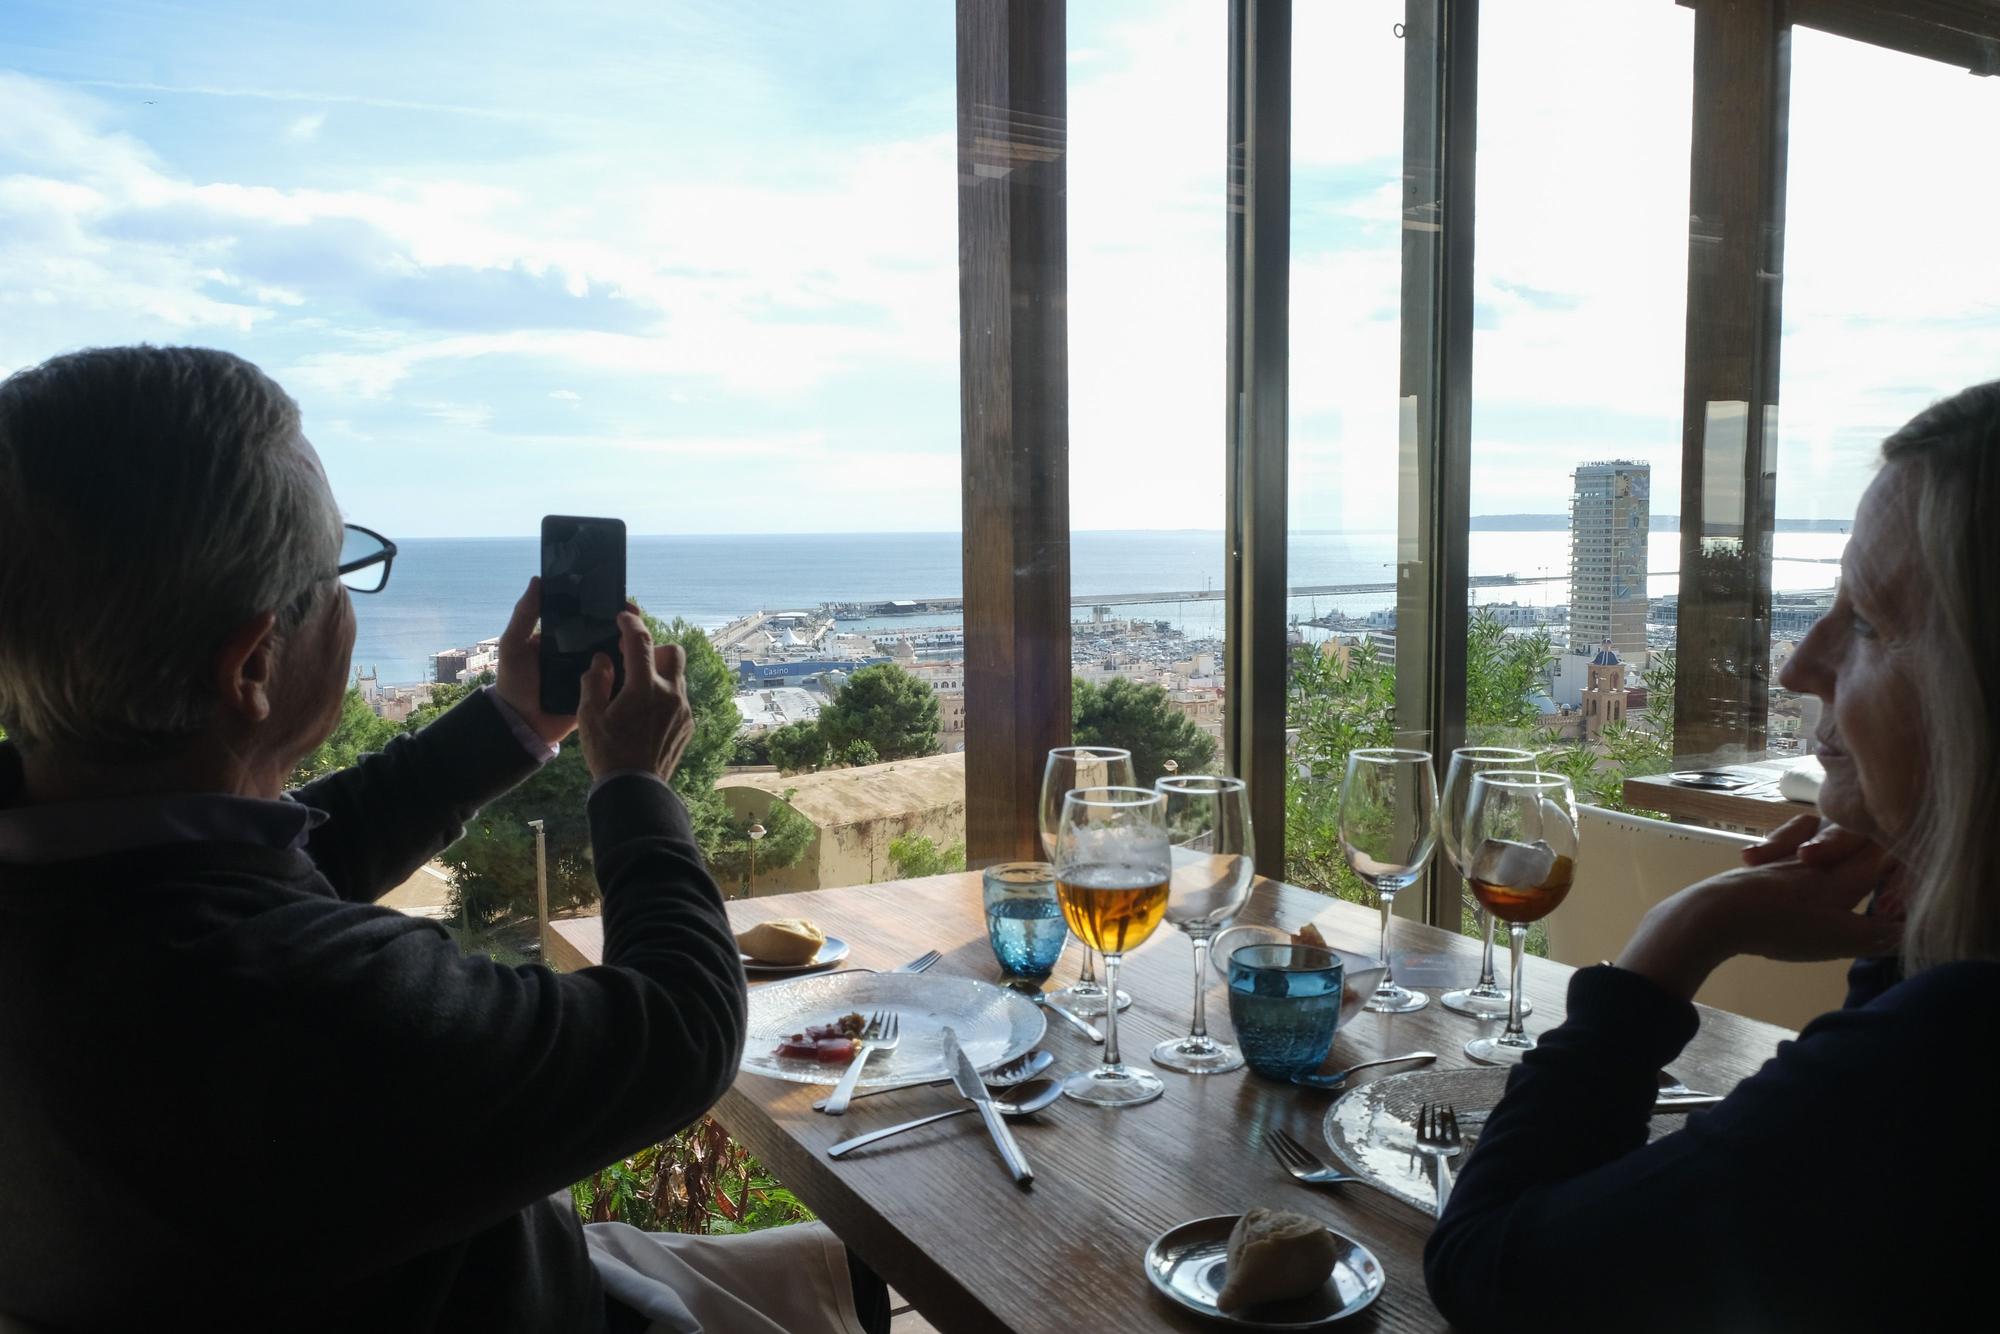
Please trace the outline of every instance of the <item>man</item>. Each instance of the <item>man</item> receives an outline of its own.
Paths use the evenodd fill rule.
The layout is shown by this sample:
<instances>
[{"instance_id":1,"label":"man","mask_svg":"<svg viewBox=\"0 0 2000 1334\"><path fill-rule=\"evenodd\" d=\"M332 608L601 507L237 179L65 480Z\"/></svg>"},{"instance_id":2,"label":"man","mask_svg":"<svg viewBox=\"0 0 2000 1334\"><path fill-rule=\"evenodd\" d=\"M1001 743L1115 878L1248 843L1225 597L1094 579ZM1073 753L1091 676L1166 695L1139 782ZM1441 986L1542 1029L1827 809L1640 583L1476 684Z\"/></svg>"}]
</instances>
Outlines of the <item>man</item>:
<instances>
[{"instance_id":1,"label":"man","mask_svg":"<svg viewBox=\"0 0 2000 1334\"><path fill-rule=\"evenodd\" d=\"M626 684L613 699L611 660L596 657L575 719L540 712L534 582L502 635L496 683L381 753L286 796L282 782L338 721L355 627L342 572L375 584L394 551L365 533L345 551L339 512L290 398L246 361L199 349L116 348L64 356L0 382L0 723L11 739L0 747L0 1314L47 1329L469 1330L860 1329L839 1244L817 1224L735 1245L579 1226L566 1186L697 1118L733 1079L745 1034L746 988L719 892L701 864L685 811L667 785L692 730L678 646L652 646L637 615L620 617ZM588 808L604 910L606 966L564 976L462 956L441 928L372 903L455 839L475 811L549 758L574 727L595 780ZM756 1270L776 1263L786 1281L758 1284Z\"/></svg>"}]
</instances>

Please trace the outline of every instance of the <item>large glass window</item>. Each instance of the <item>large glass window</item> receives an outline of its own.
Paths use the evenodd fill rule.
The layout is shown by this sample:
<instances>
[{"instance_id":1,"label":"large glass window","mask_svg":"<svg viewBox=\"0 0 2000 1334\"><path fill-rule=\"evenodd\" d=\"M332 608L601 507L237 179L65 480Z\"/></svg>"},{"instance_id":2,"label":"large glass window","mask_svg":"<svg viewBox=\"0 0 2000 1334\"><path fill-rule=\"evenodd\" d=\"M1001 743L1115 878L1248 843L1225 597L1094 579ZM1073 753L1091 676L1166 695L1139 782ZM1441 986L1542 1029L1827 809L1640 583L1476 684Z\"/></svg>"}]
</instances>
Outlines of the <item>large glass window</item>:
<instances>
[{"instance_id":1,"label":"large glass window","mask_svg":"<svg viewBox=\"0 0 2000 1334\"><path fill-rule=\"evenodd\" d=\"M1068 295L1073 717L1077 742L1132 748L1139 782L1150 785L1169 761L1184 773L1210 771L1218 761L1222 727L1224 606L1225 134L1227 125L1228 17L1225 5L1121 2L1068 9Z\"/></svg>"},{"instance_id":2,"label":"large glass window","mask_svg":"<svg viewBox=\"0 0 2000 1334\"><path fill-rule=\"evenodd\" d=\"M1573 773L1581 799L1619 805L1624 776L1664 768L1672 753L1672 655L1678 563L1693 14L1672 4L1575 2L1532 6L1481 7L1477 239L1469 544L1472 610L1467 651L1467 741L1534 748Z\"/></svg>"},{"instance_id":3,"label":"large glass window","mask_svg":"<svg viewBox=\"0 0 2000 1334\"><path fill-rule=\"evenodd\" d=\"M2000 334L2000 272L1988 253L1986 220L2000 211L2000 184L1990 172L1965 171L1964 146L2000 135L2000 84L1936 62L1806 29L1793 35L1775 533L1773 537L1770 749L1781 754L1810 748L1817 701L1774 689L1780 665L1831 602L1840 558L1859 497L1873 477L1881 440L1934 400L1997 374L1993 349Z\"/></svg>"}]
</instances>

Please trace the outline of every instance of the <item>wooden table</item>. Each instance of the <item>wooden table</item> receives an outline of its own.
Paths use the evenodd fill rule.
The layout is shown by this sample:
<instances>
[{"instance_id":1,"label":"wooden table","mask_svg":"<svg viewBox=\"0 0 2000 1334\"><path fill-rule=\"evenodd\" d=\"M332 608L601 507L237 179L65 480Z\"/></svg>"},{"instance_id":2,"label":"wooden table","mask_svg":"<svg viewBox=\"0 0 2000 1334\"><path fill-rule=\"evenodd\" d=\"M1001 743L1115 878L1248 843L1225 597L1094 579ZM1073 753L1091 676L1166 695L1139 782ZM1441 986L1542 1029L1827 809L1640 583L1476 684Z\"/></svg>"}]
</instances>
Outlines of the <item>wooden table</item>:
<instances>
[{"instance_id":1,"label":"wooden table","mask_svg":"<svg viewBox=\"0 0 2000 1334\"><path fill-rule=\"evenodd\" d=\"M1445 1330L1424 1288L1420 1256L1432 1219L1368 1188L1306 1189L1284 1175L1262 1144L1267 1128L1282 1127L1311 1147L1325 1149L1321 1123L1332 1096L1279 1085L1244 1072L1197 1078L1162 1071L1164 1098L1119 1112L1063 1101L1015 1131L1037 1174L1031 1191L1012 1185L977 1117L959 1118L833 1163L822 1151L837 1140L955 1104L953 1090L920 1088L859 1102L841 1119L810 1110L827 1089L743 1075L713 1111L715 1116L939 1330L1057 1334L1214 1329L1157 1294L1142 1271L1142 1255L1155 1236L1181 1221L1265 1205L1312 1215L1369 1246L1387 1268L1388 1287L1360 1328L1386 1331ZM991 979L997 971L986 937L977 872L733 902L729 910L738 929L776 917L807 916L851 944L853 965L888 970L933 947L944 952L938 971ZM1186 1032L1192 999L1190 945L1165 926L1121 970L1121 984L1135 998L1119 1025L1124 1058L1143 1063L1156 1041ZM1439 1067L1470 1065L1461 1048L1482 1027L1435 1004L1409 1016L1361 1015L1336 1039L1332 1067L1423 1048L1440 1053ZM1703 1010L1701 1031L1673 1067L1694 1087L1726 1092L1764 1062L1787 1031L1719 1011ZM1295 926L1316 919L1331 944L1373 956L1378 928L1375 912L1280 883L1261 881L1239 921ZM1525 968L1536 1033L1560 1021L1570 968L1538 959ZM555 923L550 958L560 967L581 967L601 957L601 923L590 918ZM1467 983L1477 974L1477 941L1399 920L1396 948L1446 952L1463 963ZM1056 1020L1043 1038L1062 1075L1095 1063L1101 1050ZM1225 988L1211 970L1208 1005L1211 1029L1229 1036Z\"/></svg>"},{"instance_id":2,"label":"wooden table","mask_svg":"<svg viewBox=\"0 0 2000 1334\"><path fill-rule=\"evenodd\" d=\"M1798 757L1706 765L1691 762L1676 769L1718 768L1740 773L1753 780L1748 786L1730 790L1705 789L1674 784L1666 773L1626 779L1623 788L1624 801L1637 808L1663 812L1672 818L1745 833L1765 835L1799 814L1811 814L1817 809L1813 803L1786 799L1778 789L1779 776L1798 763Z\"/></svg>"}]
</instances>

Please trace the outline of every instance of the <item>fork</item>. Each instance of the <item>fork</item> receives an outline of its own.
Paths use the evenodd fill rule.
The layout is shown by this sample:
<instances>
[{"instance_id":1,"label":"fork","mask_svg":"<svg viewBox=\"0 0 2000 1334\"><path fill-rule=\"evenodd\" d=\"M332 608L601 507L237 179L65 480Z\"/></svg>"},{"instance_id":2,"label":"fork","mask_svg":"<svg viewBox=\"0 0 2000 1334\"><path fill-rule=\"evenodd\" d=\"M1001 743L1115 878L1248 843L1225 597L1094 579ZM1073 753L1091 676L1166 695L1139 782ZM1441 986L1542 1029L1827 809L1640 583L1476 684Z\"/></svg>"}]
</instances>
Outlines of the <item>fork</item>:
<instances>
[{"instance_id":1,"label":"fork","mask_svg":"<svg viewBox=\"0 0 2000 1334\"><path fill-rule=\"evenodd\" d=\"M1265 1133L1265 1142L1282 1167L1300 1182L1313 1185L1357 1184L1374 1185L1364 1178L1342 1173L1329 1166L1282 1129L1272 1128Z\"/></svg>"},{"instance_id":2,"label":"fork","mask_svg":"<svg viewBox=\"0 0 2000 1334\"><path fill-rule=\"evenodd\" d=\"M903 965L890 971L901 973L915 974L923 972L938 962L941 958L940 951L932 949Z\"/></svg>"},{"instance_id":3,"label":"fork","mask_svg":"<svg viewBox=\"0 0 2000 1334\"><path fill-rule=\"evenodd\" d=\"M862 1071L869 1057L877 1051L892 1051L898 1046L900 1026L899 1015L892 1011L879 1011L871 1015L858 1042L855 1054L827 1101L824 1111L828 1116L844 1115L852 1098Z\"/></svg>"},{"instance_id":4,"label":"fork","mask_svg":"<svg viewBox=\"0 0 2000 1334\"><path fill-rule=\"evenodd\" d=\"M1449 1166L1449 1160L1463 1151L1463 1143L1454 1108L1451 1104L1427 1103L1420 1109L1415 1146L1417 1151L1435 1159L1437 1204L1437 1214L1442 1216L1452 1188L1452 1178Z\"/></svg>"}]
</instances>

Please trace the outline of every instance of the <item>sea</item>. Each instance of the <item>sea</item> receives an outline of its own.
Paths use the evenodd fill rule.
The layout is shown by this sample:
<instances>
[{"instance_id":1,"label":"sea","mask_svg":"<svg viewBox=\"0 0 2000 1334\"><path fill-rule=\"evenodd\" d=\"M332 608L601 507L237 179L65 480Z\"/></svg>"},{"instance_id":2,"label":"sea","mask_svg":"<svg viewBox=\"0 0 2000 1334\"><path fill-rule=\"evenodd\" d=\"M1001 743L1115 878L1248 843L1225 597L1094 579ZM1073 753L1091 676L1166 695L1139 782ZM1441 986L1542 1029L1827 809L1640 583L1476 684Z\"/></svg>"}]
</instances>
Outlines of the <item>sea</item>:
<instances>
[{"instance_id":1,"label":"sea","mask_svg":"<svg viewBox=\"0 0 2000 1334\"><path fill-rule=\"evenodd\" d=\"M633 536L628 541L628 584L633 597L655 616L681 617L713 630L753 610L812 609L824 602L876 602L961 596L962 538L956 533ZM383 685L429 681L432 655L498 635L539 562L537 537L401 540L389 583L380 593L354 596L357 620L354 667L375 673ZM1072 589L1079 596L1221 589L1226 551L1220 531L1079 531L1071 536ZM1474 531L1470 535L1470 573L1548 581L1474 590L1475 601L1554 605L1567 602L1568 531ZM1386 532L1294 532L1289 543L1289 586L1393 582L1397 535ZM1773 587L1782 592L1831 588L1845 533L1781 531L1774 536ZM1221 638L1224 604L1218 599L1125 605L1113 610L1120 617L1165 621L1194 638ZM1289 610L1302 621L1335 609L1354 616L1394 605L1393 593L1295 597ZM1672 531L1649 534L1649 595L1675 592L1680 538ZM906 628L959 622L957 615L842 621L842 630Z\"/></svg>"}]
</instances>

